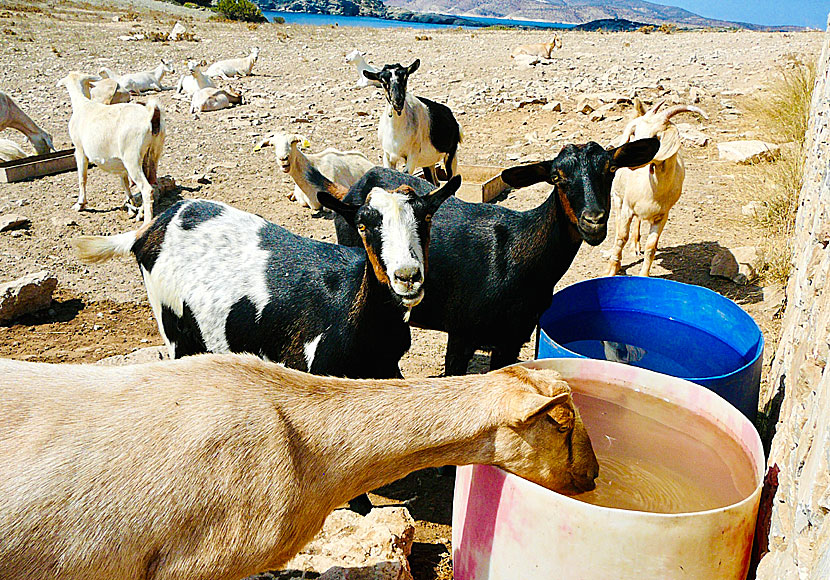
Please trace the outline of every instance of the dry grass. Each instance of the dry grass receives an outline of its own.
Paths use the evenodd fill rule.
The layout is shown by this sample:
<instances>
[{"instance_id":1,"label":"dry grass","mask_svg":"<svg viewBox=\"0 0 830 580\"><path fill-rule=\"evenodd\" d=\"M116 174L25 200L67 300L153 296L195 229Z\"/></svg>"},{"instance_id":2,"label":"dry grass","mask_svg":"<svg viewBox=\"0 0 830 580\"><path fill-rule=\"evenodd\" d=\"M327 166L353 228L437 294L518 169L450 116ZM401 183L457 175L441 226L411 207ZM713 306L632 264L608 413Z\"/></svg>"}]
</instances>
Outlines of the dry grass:
<instances>
[{"instance_id":1,"label":"dry grass","mask_svg":"<svg viewBox=\"0 0 830 580\"><path fill-rule=\"evenodd\" d=\"M809 117L810 106L816 74L815 64L796 57L789 57L785 63L777 68L766 94L753 100L747 107L749 113L757 118L758 126L777 141L786 143L781 154L774 162L758 164L751 177L753 186L759 193L758 199L761 203L754 217L764 234L761 249L763 259L761 274L766 281L785 285L791 269L792 240L799 194L802 183L804 163L803 145Z\"/></svg>"}]
</instances>

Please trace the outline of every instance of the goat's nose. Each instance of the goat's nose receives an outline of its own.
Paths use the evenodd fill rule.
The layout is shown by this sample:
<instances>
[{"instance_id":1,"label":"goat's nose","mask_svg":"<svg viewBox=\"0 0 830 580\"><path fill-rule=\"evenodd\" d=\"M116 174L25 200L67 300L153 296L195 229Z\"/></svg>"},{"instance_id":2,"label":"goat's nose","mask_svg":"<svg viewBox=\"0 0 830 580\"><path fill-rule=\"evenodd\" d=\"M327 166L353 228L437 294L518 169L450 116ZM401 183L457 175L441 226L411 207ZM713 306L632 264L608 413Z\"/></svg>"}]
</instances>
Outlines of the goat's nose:
<instances>
[{"instance_id":1,"label":"goat's nose","mask_svg":"<svg viewBox=\"0 0 830 580\"><path fill-rule=\"evenodd\" d=\"M587 211L583 213L583 217L585 221L593 225L601 225L605 219L606 213L603 211Z\"/></svg>"},{"instance_id":2,"label":"goat's nose","mask_svg":"<svg viewBox=\"0 0 830 580\"><path fill-rule=\"evenodd\" d=\"M421 269L417 266L409 266L397 269L394 274L396 281L409 285L418 283L422 281L422 276Z\"/></svg>"}]
</instances>

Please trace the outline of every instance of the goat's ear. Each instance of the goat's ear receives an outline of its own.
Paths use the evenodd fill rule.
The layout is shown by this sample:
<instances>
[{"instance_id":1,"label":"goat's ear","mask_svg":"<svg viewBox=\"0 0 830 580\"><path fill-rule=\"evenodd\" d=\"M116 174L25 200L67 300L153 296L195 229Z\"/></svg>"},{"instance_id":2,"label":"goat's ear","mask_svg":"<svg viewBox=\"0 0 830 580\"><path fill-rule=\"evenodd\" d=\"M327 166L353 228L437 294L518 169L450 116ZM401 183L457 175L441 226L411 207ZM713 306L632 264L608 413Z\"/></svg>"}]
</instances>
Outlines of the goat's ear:
<instances>
[{"instance_id":1,"label":"goat's ear","mask_svg":"<svg viewBox=\"0 0 830 580\"><path fill-rule=\"evenodd\" d=\"M512 167L502 171L501 178L505 183L514 188L523 188L537 183L544 182L552 183L551 178L552 161L544 161L536 163Z\"/></svg>"},{"instance_id":2,"label":"goat's ear","mask_svg":"<svg viewBox=\"0 0 830 580\"><path fill-rule=\"evenodd\" d=\"M633 101L634 108L637 113L637 116L642 116L646 114L646 110L641 100L636 96Z\"/></svg>"},{"instance_id":3,"label":"goat's ear","mask_svg":"<svg viewBox=\"0 0 830 580\"><path fill-rule=\"evenodd\" d=\"M543 415L548 414L557 424L560 431L565 431L573 427L574 415L570 402L570 393L562 393L551 397L520 389L516 389L507 395L507 402L508 423L513 426L519 426L538 419ZM570 423L566 420L570 413Z\"/></svg>"},{"instance_id":4,"label":"goat's ear","mask_svg":"<svg viewBox=\"0 0 830 580\"><path fill-rule=\"evenodd\" d=\"M318 200L321 204L342 216L351 226L356 227L355 218L357 212L360 206L341 201L330 193L326 191L320 191L318 194Z\"/></svg>"},{"instance_id":5,"label":"goat's ear","mask_svg":"<svg viewBox=\"0 0 830 580\"><path fill-rule=\"evenodd\" d=\"M642 166L650 162L654 157L660 147L660 140L653 137L652 138L640 139L626 143L612 150L612 160L611 165L612 171L620 167L627 167L634 168Z\"/></svg>"},{"instance_id":6,"label":"goat's ear","mask_svg":"<svg viewBox=\"0 0 830 580\"><path fill-rule=\"evenodd\" d=\"M362 73L364 77L370 80L376 81L380 81L380 75L376 72L363 69Z\"/></svg>"},{"instance_id":7,"label":"goat's ear","mask_svg":"<svg viewBox=\"0 0 830 580\"><path fill-rule=\"evenodd\" d=\"M681 140L679 130L674 125L670 125L666 129L657 134L660 141L660 148L652 160L659 162L665 161L674 155L679 151L681 144Z\"/></svg>"},{"instance_id":8,"label":"goat's ear","mask_svg":"<svg viewBox=\"0 0 830 580\"><path fill-rule=\"evenodd\" d=\"M445 184L422 198L424 200L426 211L428 215L433 215L444 201L457 192L461 184L461 175L455 175Z\"/></svg>"},{"instance_id":9,"label":"goat's ear","mask_svg":"<svg viewBox=\"0 0 830 580\"><path fill-rule=\"evenodd\" d=\"M410 75L417 71L420 65L420 60L416 59L412 64L407 67L407 75Z\"/></svg>"}]
</instances>

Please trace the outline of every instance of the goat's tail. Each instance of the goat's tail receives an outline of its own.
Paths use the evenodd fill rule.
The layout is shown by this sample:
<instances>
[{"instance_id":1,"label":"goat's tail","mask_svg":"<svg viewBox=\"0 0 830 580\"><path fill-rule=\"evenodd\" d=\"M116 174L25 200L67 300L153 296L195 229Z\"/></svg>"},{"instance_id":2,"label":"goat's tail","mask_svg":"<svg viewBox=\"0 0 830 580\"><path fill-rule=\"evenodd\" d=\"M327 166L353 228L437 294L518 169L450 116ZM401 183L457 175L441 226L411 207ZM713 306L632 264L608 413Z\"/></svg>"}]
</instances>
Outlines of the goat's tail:
<instances>
[{"instance_id":1,"label":"goat's tail","mask_svg":"<svg viewBox=\"0 0 830 580\"><path fill-rule=\"evenodd\" d=\"M458 142L461 143L463 142L464 138L464 134L462 126L459 123L458 125L459 133L459 137Z\"/></svg>"},{"instance_id":2,"label":"goat's tail","mask_svg":"<svg viewBox=\"0 0 830 580\"><path fill-rule=\"evenodd\" d=\"M317 191L324 191L329 193L337 199L342 200L349 191L349 188L333 182L327 178L314 167L311 163L307 163L305 167L304 176L305 180Z\"/></svg>"},{"instance_id":3,"label":"goat's tail","mask_svg":"<svg viewBox=\"0 0 830 580\"><path fill-rule=\"evenodd\" d=\"M71 244L81 262L90 264L107 261L115 256L128 256L141 230L135 230L119 234L107 236L82 236L71 240Z\"/></svg>"},{"instance_id":4,"label":"goat's tail","mask_svg":"<svg viewBox=\"0 0 830 580\"><path fill-rule=\"evenodd\" d=\"M163 127L163 109L159 100L155 98L150 98L145 106L151 113L151 117L150 121L152 134L155 136L159 135L162 131Z\"/></svg>"}]
</instances>

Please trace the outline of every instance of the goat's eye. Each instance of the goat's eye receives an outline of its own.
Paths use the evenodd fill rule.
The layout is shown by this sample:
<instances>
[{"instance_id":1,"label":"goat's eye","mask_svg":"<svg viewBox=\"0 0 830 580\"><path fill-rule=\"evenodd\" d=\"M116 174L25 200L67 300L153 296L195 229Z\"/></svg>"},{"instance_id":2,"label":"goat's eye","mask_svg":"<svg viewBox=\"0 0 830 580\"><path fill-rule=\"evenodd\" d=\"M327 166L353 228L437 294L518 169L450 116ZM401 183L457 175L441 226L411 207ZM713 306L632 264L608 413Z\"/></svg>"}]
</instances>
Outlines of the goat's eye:
<instances>
[{"instance_id":1,"label":"goat's eye","mask_svg":"<svg viewBox=\"0 0 830 580\"><path fill-rule=\"evenodd\" d=\"M569 427L562 425L549 415L544 416L548 422L561 433L565 433L569 431Z\"/></svg>"},{"instance_id":2,"label":"goat's eye","mask_svg":"<svg viewBox=\"0 0 830 580\"><path fill-rule=\"evenodd\" d=\"M365 233L366 231L366 227L364 224L360 223L361 224L357 224L357 228L360 233Z\"/></svg>"},{"instance_id":3,"label":"goat's eye","mask_svg":"<svg viewBox=\"0 0 830 580\"><path fill-rule=\"evenodd\" d=\"M611 165L610 167L609 165L608 171L612 173L616 172L618 169L618 167L613 165Z\"/></svg>"},{"instance_id":4,"label":"goat's eye","mask_svg":"<svg viewBox=\"0 0 830 580\"><path fill-rule=\"evenodd\" d=\"M431 223L432 219L432 215L428 214L424 217L426 223Z\"/></svg>"}]
</instances>

